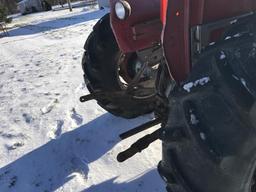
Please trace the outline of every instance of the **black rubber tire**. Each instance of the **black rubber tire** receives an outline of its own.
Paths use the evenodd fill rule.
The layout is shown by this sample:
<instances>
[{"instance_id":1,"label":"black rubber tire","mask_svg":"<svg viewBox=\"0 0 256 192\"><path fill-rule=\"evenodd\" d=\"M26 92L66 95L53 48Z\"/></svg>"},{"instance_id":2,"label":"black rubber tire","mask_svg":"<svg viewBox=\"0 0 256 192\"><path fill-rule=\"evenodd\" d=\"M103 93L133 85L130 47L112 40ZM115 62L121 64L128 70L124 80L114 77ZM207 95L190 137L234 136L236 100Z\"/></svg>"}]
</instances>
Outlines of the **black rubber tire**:
<instances>
[{"instance_id":1,"label":"black rubber tire","mask_svg":"<svg viewBox=\"0 0 256 192\"><path fill-rule=\"evenodd\" d=\"M256 180L256 99L256 86L256 41L251 33L239 38L233 38L206 51L193 70L190 76L185 84L176 87L171 93L169 99L169 109L168 120L161 134L161 138L163 142L163 156L158 168L160 174L167 184L167 192L255 192L256 188L255 184ZM190 93L182 87L190 82L197 82L197 86L192 87ZM204 78L205 85L201 86L197 80ZM210 80L207 84L207 76Z\"/></svg>"},{"instance_id":2,"label":"black rubber tire","mask_svg":"<svg viewBox=\"0 0 256 192\"><path fill-rule=\"evenodd\" d=\"M123 85L120 81L120 78L118 72L119 64L121 53L116 41L110 25L110 18L109 14L107 14L97 22L93 29L93 32L89 36L85 44L85 52L82 61L82 65L84 72L84 77L88 90L92 93L103 91L108 92L123 91L122 96L118 97L112 97L111 94L109 98L101 98L97 100L99 105L107 111L111 113L116 116L120 116L126 118L133 118L149 113L153 111L155 106L155 95L145 99L141 99L134 98L129 95L125 93L125 89Z\"/></svg>"}]
</instances>

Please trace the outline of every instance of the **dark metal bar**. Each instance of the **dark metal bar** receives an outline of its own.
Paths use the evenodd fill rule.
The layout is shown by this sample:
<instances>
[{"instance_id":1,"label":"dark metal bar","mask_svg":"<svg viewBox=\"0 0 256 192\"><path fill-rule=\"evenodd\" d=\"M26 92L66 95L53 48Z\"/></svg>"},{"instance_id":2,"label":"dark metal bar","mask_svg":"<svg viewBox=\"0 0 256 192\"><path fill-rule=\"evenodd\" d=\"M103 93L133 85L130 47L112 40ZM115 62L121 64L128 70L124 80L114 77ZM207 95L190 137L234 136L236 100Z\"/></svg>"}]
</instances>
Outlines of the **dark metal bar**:
<instances>
[{"instance_id":1,"label":"dark metal bar","mask_svg":"<svg viewBox=\"0 0 256 192\"><path fill-rule=\"evenodd\" d=\"M136 154L142 151L147 148L150 144L159 139L161 128L155 131L151 134L149 134L143 137L130 146L128 149L118 154L117 158L118 162L123 162L130 158Z\"/></svg>"},{"instance_id":2,"label":"dark metal bar","mask_svg":"<svg viewBox=\"0 0 256 192\"><path fill-rule=\"evenodd\" d=\"M102 98L102 97L107 95L107 92L99 91L100 92L96 92L83 96L80 97L80 102L86 102L91 100L96 99L100 97Z\"/></svg>"},{"instance_id":3,"label":"dark metal bar","mask_svg":"<svg viewBox=\"0 0 256 192\"><path fill-rule=\"evenodd\" d=\"M148 129L152 127L161 123L161 119L159 118L158 118L154 120L146 123L137 127L133 129L123 133L118 136L123 140L132 136L138 133Z\"/></svg>"},{"instance_id":4,"label":"dark metal bar","mask_svg":"<svg viewBox=\"0 0 256 192\"><path fill-rule=\"evenodd\" d=\"M129 93L131 91L132 91L135 86L138 85L138 84L140 80L142 75L147 68L148 66L148 62L145 62L140 70L135 76L130 83L129 83L126 91Z\"/></svg>"},{"instance_id":5,"label":"dark metal bar","mask_svg":"<svg viewBox=\"0 0 256 192\"><path fill-rule=\"evenodd\" d=\"M90 95L81 96L80 98L80 102L85 102L95 99L95 95L93 94L88 94Z\"/></svg>"},{"instance_id":6,"label":"dark metal bar","mask_svg":"<svg viewBox=\"0 0 256 192\"><path fill-rule=\"evenodd\" d=\"M94 99L98 99L111 98L113 99L122 97L125 93L125 91L99 91L83 96L80 97L80 102L86 102Z\"/></svg>"}]
</instances>

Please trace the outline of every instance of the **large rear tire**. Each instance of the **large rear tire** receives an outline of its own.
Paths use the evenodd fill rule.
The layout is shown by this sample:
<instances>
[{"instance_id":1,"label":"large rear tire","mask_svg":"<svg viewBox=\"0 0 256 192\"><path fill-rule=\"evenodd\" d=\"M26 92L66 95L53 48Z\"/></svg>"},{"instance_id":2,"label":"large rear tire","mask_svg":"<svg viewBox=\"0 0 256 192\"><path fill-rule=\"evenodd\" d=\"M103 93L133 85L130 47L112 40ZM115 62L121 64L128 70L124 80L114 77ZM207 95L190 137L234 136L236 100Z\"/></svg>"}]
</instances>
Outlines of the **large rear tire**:
<instances>
[{"instance_id":1,"label":"large rear tire","mask_svg":"<svg viewBox=\"0 0 256 192\"><path fill-rule=\"evenodd\" d=\"M86 82L88 90L92 93L101 92L105 92L109 94L103 95L102 98L97 98L98 104L107 111L117 116L120 116L126 118L133 118L153 111L155 106L155 87L143 88L137 87L139 88L135 91L143 94L138 96L126 92L127 85L123 81L127 82L135 76L132 74L135 70L129 68L132 64L136 63L136 53L129 54L129 57L121 52L118 46L111 28L109 13L101 19L98 22L94 27L93 31L89 36L85 44L85 51L82 62L84 73L85 82ZM113 94L119 91L119 96ZM155 82L153 78L151 82ZM128 74L126 76L122 74Z\"/></svg>"},{"instance_id":2,"label":"large rear tire","mask_svg":"<svg viewBox=\"0 0 256 192\"><path fill-rule=\"evenodd\" d=\"M167 184L167 192L256 192L256 101L256 41L252 34L247 34L242 37L230 39L206 52L204 54L192 71L192 73L185 84L176 87L171 93L169 99L170 105L167 124L163 129L161 136L163 143L163 158L159 165L159 172Z\"/></svg>"}]
</instances>

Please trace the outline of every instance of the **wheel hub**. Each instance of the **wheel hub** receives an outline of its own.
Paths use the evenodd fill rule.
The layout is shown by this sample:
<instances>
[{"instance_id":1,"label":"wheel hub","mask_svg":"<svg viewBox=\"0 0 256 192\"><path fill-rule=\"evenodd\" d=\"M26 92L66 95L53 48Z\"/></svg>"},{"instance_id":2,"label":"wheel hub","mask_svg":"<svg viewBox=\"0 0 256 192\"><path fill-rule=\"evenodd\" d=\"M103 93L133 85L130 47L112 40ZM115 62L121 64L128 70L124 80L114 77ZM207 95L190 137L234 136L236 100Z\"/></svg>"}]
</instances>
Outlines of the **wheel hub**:
<instances>
[{"instance_id":1,"label":"wheel hub","mask_svg":"<svg viewBox=\"0 0 256 192\"><path fill-rule=\"evenodd\" d=\"M130 84L136 76L142 69L144 65L139 59L136 53L131 53L133 54L122 54L120 58L119 67L119 75L120 81L126 89ZM151 96L155 94L155 78L157 73L158 65L158 64L154 65L148 65L141 75L137 84L137 85L133 87L133 95L136 97L144 97Z\"/></svg>"}]
</instances>

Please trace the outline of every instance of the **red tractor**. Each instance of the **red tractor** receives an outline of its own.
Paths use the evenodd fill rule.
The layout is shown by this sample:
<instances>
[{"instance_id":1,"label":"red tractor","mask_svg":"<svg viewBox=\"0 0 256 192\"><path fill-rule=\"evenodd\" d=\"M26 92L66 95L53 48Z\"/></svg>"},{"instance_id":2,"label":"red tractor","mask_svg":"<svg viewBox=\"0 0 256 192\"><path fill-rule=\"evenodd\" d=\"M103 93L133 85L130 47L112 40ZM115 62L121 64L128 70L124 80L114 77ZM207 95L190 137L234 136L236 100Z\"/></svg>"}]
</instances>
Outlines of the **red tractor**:
<instances>
[{"instance_id":1,"label":"red tractor","mask_svg":"<svg viewBox=\"0 0 256 192\"><path fill-rule=\"evenodd\" d=\"M160 13L160 1L154 1L149 12L150 14L146 15L142 18L136 17L129 13L132 19L127 20L113 17L112 12L101 18L94 27L85 44L85 52L83 58L82 64L84 72L84 76L87 87L91 94L89 98L83 97L81 101L87 100L91 98L95 98L100 106L114 115L126 118L133 118L153 111L155 107L155 96L156 98L155 81L158 67L162 58L162 51L160 41L162 26L159 15ZM118 27L112 31L110 20L115 19L116 24L112 25ZM115 3L111 1L111 6ZM119 46L118 43L123 42ZM143 63L147 63L146 67Z\"/></svg>"},{"instance_id":2,"label":"red tractor","mask_svg":"<svg viewBox=\"0 0 256 192\"><path fill-rule=\"evenodd\" d=\"M108 99L107 94L120 102L115 106L121 108L123 102L131 103L136 96L136 91L145 96L140 97L139 105L134 105L136 111L135 116L153 110L156 114L156 119L119 136L124 139L153 125L161 123L161 128L137 141L128 149L118 155L117 160L122 162L146 148L151 143L158 139L162 140L163 155L158 167L158 171L166 183L168 192L256 192L256 34L256 0L177 0L139 0L110 0L111 8L110 14L111 22L111 28L103 27L98 33L103 33L107 30L114 33L113 39L116 44L110 50L108 36L98 38L89 57L101 57L108 65L110 53L113 48L123 55L136 55L141 66L131 78L126 88L121 90L111 89L92 91L91 95L81 97L81 102L95 98L99 101ZM151 92L147 92L145 78L156 81ZM157 72L155 78L146 75L148 69L153 70L157 64ZM95 74L91 71L91 75L99 75L98 79L105 78L96 70ZM109 75L115 76L117 71L122 71L120 66ZM155 94L151 101L147 100L151 93ZM97 43L103 44L107 49L103 50ZM133 62L128 62L124 65L133 65ZM153 108L147 108L151 102ZM90 74L85 71L86 77ZM161 28L163 33L158 33ZM93 53L93 49L99 51ZM162 20L162 25L158 23Z\"/></svg>"}]
</instances>

